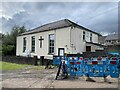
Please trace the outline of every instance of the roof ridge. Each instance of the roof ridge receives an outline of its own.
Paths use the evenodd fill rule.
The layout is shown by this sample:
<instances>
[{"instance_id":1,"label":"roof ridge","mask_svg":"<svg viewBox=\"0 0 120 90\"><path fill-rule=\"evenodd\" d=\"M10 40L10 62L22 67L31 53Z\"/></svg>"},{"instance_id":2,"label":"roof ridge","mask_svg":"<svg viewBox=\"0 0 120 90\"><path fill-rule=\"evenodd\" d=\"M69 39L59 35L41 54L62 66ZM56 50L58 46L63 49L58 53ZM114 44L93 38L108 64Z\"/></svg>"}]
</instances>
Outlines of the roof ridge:
<instances>
[{"instance_id":1,"label":"roof ridge","mask_svg":"<svg viewBox=\"0 0 120 90\"><path fill-rule=\"evenodd\" d=\"M58 20L45 24L38 27L34 28L24 33L21 34L25 34L26 33L26 34L33 33L37 32L44 31L52 29L60 28L65 27L72 26L84 29L88 31L92 32L99 35L102 35L96 32L86 28L76 23L71 20L65 18L65 19ZM40 30L39 31L39 29L40 29Z\"/></svg>"},{"instance_id":2,"label":"roof ridge","mask_svg":"<svg viewBox=\"0 0 120 90\"><path fill-rule=\"evenodd\" d=\"M59 20L58 20L48 23L45 24L37 27L31 30L34 30L45 26L51 24L61 21L64 21L62 20L67 21L66 20L68 21L68 19L63 19ZM69 21L70 21L70 20L69 19ZM67 23L68 23L69 22L67 22Z\"/></svg>"}]
</instances>

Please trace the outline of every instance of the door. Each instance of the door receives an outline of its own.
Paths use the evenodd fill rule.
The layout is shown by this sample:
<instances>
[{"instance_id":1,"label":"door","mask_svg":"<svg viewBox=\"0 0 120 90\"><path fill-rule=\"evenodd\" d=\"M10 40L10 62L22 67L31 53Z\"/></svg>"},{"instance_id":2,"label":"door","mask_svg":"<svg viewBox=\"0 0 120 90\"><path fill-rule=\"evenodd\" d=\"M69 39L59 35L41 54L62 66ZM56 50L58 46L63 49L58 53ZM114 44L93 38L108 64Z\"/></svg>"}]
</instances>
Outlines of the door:
<instances>
[{"instance_id":1,"label":"door","mask_svg":"<svg viewBox=\"0 0 120 90\"><path fill-rule=\"evenodd\" d=\"M90 51L91 53L91 46L86 46L86 51Z\"/></svg>"},{"instance_id":2,"label":"door","mask_svg":"<svg viewBox=\"0 0 120 90\"><path fill-rule=\"evenodd\" d=\"M64 48L58 48L58 56L64 56L65 50L64 52Z\"/></svg>"}]
</instances>

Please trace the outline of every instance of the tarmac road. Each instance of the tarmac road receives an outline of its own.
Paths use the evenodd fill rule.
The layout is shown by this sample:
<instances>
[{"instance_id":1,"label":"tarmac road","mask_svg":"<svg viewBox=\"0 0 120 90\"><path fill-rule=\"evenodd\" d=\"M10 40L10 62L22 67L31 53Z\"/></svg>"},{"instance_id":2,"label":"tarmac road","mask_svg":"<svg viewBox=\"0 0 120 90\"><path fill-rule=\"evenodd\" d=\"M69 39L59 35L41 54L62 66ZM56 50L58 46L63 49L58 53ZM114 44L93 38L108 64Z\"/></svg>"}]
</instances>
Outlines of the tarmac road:
<instances>
[{"instance_id":1,"label":"tarmac road","mask_svg":"<svg viewBox=\"0 0 120 90\"><path fill-rule=\"evenodd\" d=\"M84 77L79 77L78 79L70 78L62 80L61 79L57 80L55 80L56 75L57 71L57 68L53 69L36 70L28 68L25 69L13 71L3 71L2 75L1 73L2 78L1 83L2 83L2 87L7 88L118 88L118 79L108 77L108 80L112 83L110 84L106 82L104 82L103 78L101 78L97 77L93 78L96 82L90 82L86 81L86 77L82 76Z\"/></svg>"}]
</instances>

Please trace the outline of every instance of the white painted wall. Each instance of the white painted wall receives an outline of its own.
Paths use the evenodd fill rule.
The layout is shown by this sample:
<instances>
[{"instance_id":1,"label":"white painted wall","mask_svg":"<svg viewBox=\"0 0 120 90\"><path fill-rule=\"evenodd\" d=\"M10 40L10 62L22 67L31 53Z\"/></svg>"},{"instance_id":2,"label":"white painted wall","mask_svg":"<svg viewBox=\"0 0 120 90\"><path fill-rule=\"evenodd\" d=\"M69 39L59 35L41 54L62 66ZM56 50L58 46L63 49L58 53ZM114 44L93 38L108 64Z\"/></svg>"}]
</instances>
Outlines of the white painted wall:
<instances>
[{"instance_id":1,"label":"white painted wall","mask_svg":"<svg viewBox=\"0 0 120 90\"><path fill-rule=\"evenodd\" d=\"M59 30L56 30L55 33L56 40L55 43L56 41L55 45L56 47L55 46L56 52L55 50L55 55L58 55L58 48L64 48L65 49L65 53L69 53L70 51L70 27L66 28L63 28Z\"/></svg>"},{"instance_id":2,"label":"white painted wall","mask_svg":"<svg viewBox=\"0 0 120 90\"><path fill-rule=\"evenodd\" d=\"M26 37L27 42L26 49L29 49L31 52L31 37L34 36L35 36L35 53L31 53L31 56L35 56L37 55L38 57L43 56L49 57L53 56L48 54L49 50L49 34L54 34L55 36L55 47L54 54L57 55L58 53L58 48L65 48L65 52L67 52L67 50L65 46L67 45L69 49L70 45L69 42L70 36L69 31L70 27L66 27L68 28L62 28L58 30L54 30L43 32L32 34L20 36L17 37L17 46L16 55L19 56L25 56L25 53L23 51L23 38ZM42 48L40 48L40 41L38 40L40 37L41 35L43 39L44 37L44 40L42 42L43 46L42 44Z\"/></svg>"},{"instance_id":3,"label":"white painted wall","mask_svg":"<svg viewBox=\"0 0 120 90\"><path fill-rule=\"evenodd\" d=\"M83 32L82 34L83 30L76 28L73 27L73 29L71 29L71 54L83 53L82 52L84 51L85 47L85 42L83 42ZM72 45L73 43L73 47L72 49Z\"/></svg>"},{"instance_id":4,"label":"white painted wall","mask_svg":"<svg viewBox=\"0 0 120 90\"><path fill-rule=\"evenodd\" d=\"M86 51L86 43L87 42L83 41L83 31L85 31L85 40L88 42L90 42L90 34L92 33L92 42L94 43L98 43L98 35L94 33L78 28L75 28L71 29L71 45L72 43L74 47L75 45L76 51L73 47L73 50L72 47L70 52L74 54L81 53L81 54ZM92 51L95 51L95 48L92 48Z\"/></svg>"},{"instance_id":5,"label":"white painted wall","mask_svg":"<svg viewBox=\"0 0 120 90\"><path fill-rule=\"evenodd\" d=\"M65 53L74 54L81 53L86 51L86 43L87 42L83 41L83 31L87 32L86 33L86 41L90 42L90 34L91 32L78 28L65 27L67 28L62 28L58 30L53 30L42 32L37 33L33 34L26 35L20 36L17 37L17 44L16 55L19 56L23 56L26 54L24 53L23 52L23 38L26 37L27 42L26 49L29 49L31 52L31 37L34 36L35 36L35 53L31 53L31 56L35 56L37 55L38 57L42 56L51 57L53 56L48 54L49 48L49 34L54 34L55 36L55 45L54 50L55 48L54 53L56 55L58 55L58 48L63 48L65 49ZM92 34L92 38L94 43L97 43L98 41L98 35L93 33ZM40 41L38 40L40 37L41 35L43 39L44 38L43 42L42 40L43 47L41 49L40 46ZM72 43L74 47L74 48L71 47ZM94 51L94 48L91 49ZM88 33L88 37L87 35Z\"/></svg>"},{"instance_id":6,"label":"white painted wall","mask_svg":"<svg viewBox=\"0 0 120 90\"><path fill-rule=\"evenodd\" d=\"M44 54L44 56L48 55L48 44L49 34L54 34L54 31L48 31L46 32L38 33L26 35L21 36L17 37L17 51L16 55L18 55L22 56L26 53L23 52L23 38L26 37L27 42L26 49L29 49L31 52L31 37L34 36L35 36L35 53L31 53L31 56L37 56L35 55L39 56L43 56ZM43 39L44 37L44 40L42 42L43 46L42 44L42 48L40 48L40 41L38 40L40 37L41 35Z\"/></svg>"},{"instance_id":7,"label":"white painted wall","mask_svg":"<svg viewBox=\"0 0 120 90\"><path fill-rule=\"evenodd\" d=\"M92 33L92 39L93 43L98 43L98 35L94 33Z\"/></svg>"}]
</instances>

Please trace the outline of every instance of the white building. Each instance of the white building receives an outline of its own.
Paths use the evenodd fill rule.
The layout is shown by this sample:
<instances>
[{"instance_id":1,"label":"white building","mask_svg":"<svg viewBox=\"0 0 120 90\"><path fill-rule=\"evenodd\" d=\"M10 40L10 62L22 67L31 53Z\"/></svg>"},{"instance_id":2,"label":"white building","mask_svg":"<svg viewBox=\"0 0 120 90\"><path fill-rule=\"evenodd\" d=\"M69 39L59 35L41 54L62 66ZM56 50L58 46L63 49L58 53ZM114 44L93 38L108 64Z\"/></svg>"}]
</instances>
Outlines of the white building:
<instances>
[{"instance_id":1,"label":"white building","mask_svg":"<svg viewBox=\"0 0 120 90\"><path fill-rule=\"evenodd\" d=\"M107 46L114 45L120 45L120 39L119 41L118 37L119 39L118 34L110 34L112 35L108 35L105 39L105 43Z\"/></svg>"},{"instance_id":2,"label":"white building","mask_svg":"<svg viewBox=\"0 0 120 90\"><path fill-rule=\"evenodd\" d=\"M120 41L119 34L110 34L112 35L104 36L99 37L99 43L106 46L105 51L108 52L119 52L120 54Z\"/></svg>"},{"instance_id":3,"label":"white building","mask_svg":"<svg viewBox=\"0 0 120 90\"><path fill-rule=\"evenodd\" d=\"M58 55L58 49L60 48L64 49L64 52L70 54L75 54L79 53L82 54L82 53L87 51L96 52L94 51L102 48L103 49L101 45L99 44L98 43L98 37L101 36L101 35L97 33L79 25L67 19L62 19L64 20L61 20L47 24L41 26L34 29L21 34L17 37L17 46L16 55L19 56L23 56L27 53L24 51L30 51L31 56L39 56L37 57L43 56L47 56Z\"/></svg>"}]
</instances>

